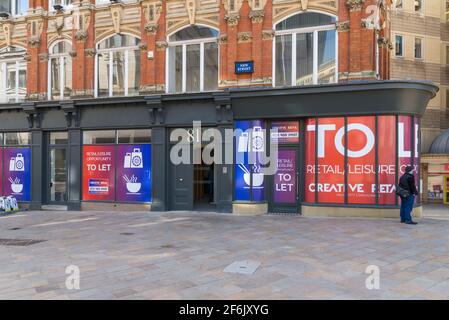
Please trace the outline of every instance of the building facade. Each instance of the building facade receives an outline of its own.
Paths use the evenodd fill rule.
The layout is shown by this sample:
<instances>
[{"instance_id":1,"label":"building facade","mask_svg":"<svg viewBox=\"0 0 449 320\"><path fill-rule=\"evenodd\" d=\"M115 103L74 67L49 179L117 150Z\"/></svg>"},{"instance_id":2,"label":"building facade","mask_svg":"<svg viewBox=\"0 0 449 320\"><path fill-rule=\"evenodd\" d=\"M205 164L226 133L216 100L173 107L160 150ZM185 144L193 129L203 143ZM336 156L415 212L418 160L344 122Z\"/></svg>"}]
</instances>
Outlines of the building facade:
<instances>
[{"instance_id":1,"label":"building facade","mask_svg":"<svg viewBox=\"0 0 449 320\"><path fill-rule=\"evenodd\" d=\"M422 142L421 146L422 158L422 182L423 188L422 197L424 202L442 202L444 190L443 177L449 174L449 149L440 147L439 138L449 127L449 1L443 0L434 1L424 0L403 0L397 1L391 12L391 31L395 44L395 49L391 57L391 79L416 79L432 81L438 85L440 89L436 97L431 100L422 120Z\"/></svg>"},{"instance_id":2,"label":"building facade","mask_svg":"<svg viewBox=\"0 0 449 320\"><path fill-rule=\"evenodd\" d=\"M323 205L336 214L352 212L378 215L397 210L397 199L394 195L395 182L407 164L414 165L419 176L420 117L438 88L429 83L379 80L389 80L391 42L388 15L389 1L359 0L176 0L111 1L31 0L5 2L0 17L0 50L1 94L0 118L2 193L15 195L25 205L38 209L46 205L66 205L69 209L116 208L150 208L154 210L187 210L204 208L227 212L288 212L316 214ZM217 143L225 149L230 147L230 154L214 152L212 164L203 160L174 163L171 156L181 144L195 159L195 144L200 151L207 150L207 129L215 129L224 138L231 129L233 138ZM280 148L275 173L265 175L261 155L270 151L272 143ZM177 129L186 129L182 135L176 140ZM202 121L199 129L193 121Z\"/></svg>"}]
</instances>

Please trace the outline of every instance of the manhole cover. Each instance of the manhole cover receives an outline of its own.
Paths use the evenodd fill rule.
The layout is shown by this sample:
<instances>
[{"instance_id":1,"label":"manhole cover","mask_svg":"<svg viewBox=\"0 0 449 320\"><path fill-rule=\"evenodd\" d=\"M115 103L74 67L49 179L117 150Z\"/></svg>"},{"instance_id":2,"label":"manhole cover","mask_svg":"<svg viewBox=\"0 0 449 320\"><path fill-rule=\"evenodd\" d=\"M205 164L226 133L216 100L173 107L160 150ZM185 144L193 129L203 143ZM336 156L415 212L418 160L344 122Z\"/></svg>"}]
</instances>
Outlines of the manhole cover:
<instances>
[{"instance_id":1,"label":"manhole cover","mask_svg":"<svg viewBox=\"0 0 449 320\"><path fill-rule=\"evenodd\" d=\"M35 244L46 241L47 240L42 240L24 239L0 239L0 245L13 246L27 246Z\"/></svg>"},{"instance_id":2,"label":"manhole cover","mask_svg":"<svg viewBox=\"0 0 449 320\"><path fill-rule=\"evenodd\" d=\"M245 260L241 261L236 261L227 266L224 270L224 272L230 273L251 274L252 274L257 270L261 263L257 261L251 260Z\"/></svg>"}]
</instances>

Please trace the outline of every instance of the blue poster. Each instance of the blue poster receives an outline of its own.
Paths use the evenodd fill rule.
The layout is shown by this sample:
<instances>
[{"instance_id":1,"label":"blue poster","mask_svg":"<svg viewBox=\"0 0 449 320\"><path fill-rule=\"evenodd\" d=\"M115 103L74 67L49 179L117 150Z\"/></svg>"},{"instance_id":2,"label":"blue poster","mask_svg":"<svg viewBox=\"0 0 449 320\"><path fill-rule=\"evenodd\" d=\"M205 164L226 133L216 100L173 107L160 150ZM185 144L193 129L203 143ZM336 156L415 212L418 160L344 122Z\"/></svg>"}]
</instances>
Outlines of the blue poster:
<instances>
[{"instance_id":1,"label":"blue poster","mask_svg":"<svg viewBox=\"0 0 449 320\"><path fill-rule=\"evenodd\" d=\"M140 145L118 145L117 150L116 179L116 201L131 202L151 202L152 198L151 193L151 145L147 144L142 144Z\"/></svg>"},{"instance_id":2,"label":"blue poster","mask_svg":"<svg viewBox=\"0 0 449 320\"><path fill-rule=\"evenodd\" d=\"M5 148L4 151L4 160L3 158L4 174L3 178L4 188L4 196L12 195L19 201L30 201L31 163L31 148L21 147L23 148Z\"/></svg>"},{"instance_id":3,"label":"blue poster","mask_svg":"<svg viewBox=\"0 0 449 320\"><path fill-rule=\"evenodd\" d=\"M258 153L265 152L264 124L263 121L257 120L253 120L251 121L236 121L236 130L240 129L236 135L235 154L235 182L234 199L238 201L262 201L265 199L264 194L264 175L261 169ZM249 153L254 152L255 159L254 163L250 163Z\"/></svg>"}]
</instances>

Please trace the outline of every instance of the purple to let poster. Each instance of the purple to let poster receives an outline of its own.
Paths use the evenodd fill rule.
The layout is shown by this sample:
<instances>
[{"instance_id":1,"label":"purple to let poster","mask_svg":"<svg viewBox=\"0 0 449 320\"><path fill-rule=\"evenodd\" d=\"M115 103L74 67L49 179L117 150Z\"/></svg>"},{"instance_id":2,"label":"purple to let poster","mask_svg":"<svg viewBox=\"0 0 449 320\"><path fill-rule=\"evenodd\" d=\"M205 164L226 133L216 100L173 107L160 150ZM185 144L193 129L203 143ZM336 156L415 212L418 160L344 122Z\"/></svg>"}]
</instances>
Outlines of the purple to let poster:
<instances>
[{"instance_id":1,"label":"purple to let poster","mask_svg":"<svg viewBox=\"0 0 449 320\"><path fill-rule=\"evenodd\" d=\"M296 181L296 151L292 150L279 150L278 154L278 158L277 171L274 178L274 201L278 203L296 203L296 193L297 188Z\"/></svg>"}]
</instances>

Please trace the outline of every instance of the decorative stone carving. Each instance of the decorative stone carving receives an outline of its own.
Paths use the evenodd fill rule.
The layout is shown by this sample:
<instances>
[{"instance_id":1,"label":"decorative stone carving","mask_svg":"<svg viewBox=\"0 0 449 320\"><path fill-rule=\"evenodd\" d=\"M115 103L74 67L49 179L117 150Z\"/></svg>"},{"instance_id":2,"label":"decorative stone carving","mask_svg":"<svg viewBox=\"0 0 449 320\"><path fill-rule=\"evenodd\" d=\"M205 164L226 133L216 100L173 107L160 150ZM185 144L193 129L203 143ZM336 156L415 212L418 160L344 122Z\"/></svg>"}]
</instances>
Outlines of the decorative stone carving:
<instances>
[{"instance_id":1,"label":"decorative stone carving","mask_svg":"<svg viewBox=\"0 0 449 320\"><path fill-rule=\"evenodd\" d=\"M190 24L195 24L195 20L197 7L196 4L196 0L185 0L185 3L189 19Z\"/></svg>"},{"instance_id":2,"label":"decorative stone carving","mask_svg":"<svg viewBox=\"0 0 449 320\"><path fill-rule=\"evenodd\" d=\"M152 34L156 34L158 26L158 22L160 17L162 13L162 1L150 2L147 1L142 3L142 8L145 21L145 28L146 32Z\"/></svg>"},{"instance_id":3,"label":"decorative stone carving","mask_svg":"<svg viewBox=\"0 0 449 320\"><path fill-rule=\"evenodd\" d=\"M27 53L25 53L23 57L23 58L26 62L30 62L31 60L31 55Z\"/></svg>"},{"instance_id":4,"label":"decorative stone carving","mask_svg":"<svg viewBox=\"0 0 449 320\"><path fill-rule=\"evenodd\" d=\"M346 3L346 4L348 8L351 12L356 11L361 11L362 8L365 0L347 0Z\"/></svg>"},{"instance_id":5,"label":"decorative stone carving","mask_svg":"<svg viewBox=\"0 0 449 320\"><path fill-rule=\"evenodd\" d=\"M262 40L271 40L273 39L275 35L275 31L273 30L263 30L262 33Z\"/></svg>"},{"instance_id":6,"label":"decorative stone carving","mask_svg":"<svg viewBox=\"0 0 449 320\"><path fill-rule=\"evenodd\" d=\"M39 60L41 62L47 61L49 58L49 57L48 53L44 52L46 53L42 53L38 54Z\"/></svg>"},{"instance_id":7,"label":"decorative stone carving","mask_svg":"<svg viewBox=\"0 0 449 320\"><path fill-rule=\"evenodd\" d=\"M349 31L350 27L350 25L349 21L344 21L336 23L336 29L341 32Z\"/></svg>"},{"instance_id":8,"label":"decorative stone carving","mask_svg":"<svg viewBox=\"0 0 449 320\"><path fill-rule=\"evenodd\" d=\"M74 36L77 41L84 42L86 41L88 37L88 33L87 32L82 30L78 30L75 34L75 36Z\"/></svg>"},{"instance_id":9,"label":"decorative stone carving","mask_svg":"<svg viewBox=\"0 0 449 320\"><path fill-rule=\"evenodd\" d=\"M239 12L241 8L243 1L244 0L222 0L223 2L226 13L225 18L229 26L233 26L237 25L240 19L240 15Z\"/></svg>"},{"instance_id":10,"label":"decorative stone carving","mask_svg":"<svg viewBox=\"0 0 449 320\"><path fill-rule=\"evenodd\" d=\"M35 48L40 46L40 36L30 36L28 40L28 42L31 46L31 47Z\"/></svg>"},{"instance_id":11,"label":"decorative stone carving","mask_svg":"<svg viewBox=\"0 0 449 320\"><path fill-rule=\"evenodd\" d=\"M229 14L225 16L225 20L228 24L230 26L236 26L238 23L240 19L240 15L238 14Z\"/></svg>"},{"instance_id":12,"label":"decorative stone carving","mask_svg":"<svg viewBox=\"0 0 449 320\"><path fill-rule=\"evenodd\" d=\"M86 57L94 57L96 53L96 50L93 48L87 48L84 50Z\"/></svg>"},{"instance_id":13,"label":"decorative stone carving","mask_svg":"<svg viewBox=\"0 0 449 320\"><path fill-rule=\"evenodd\" d=\"M391 50L393 49L393 45L388 38L384 37L379 37L378 40L378 45L382 48L389 48L387 49Z\"/></svg>"},{"instance_id":14,"label":"decorative stone carving","mask_svg":"<svg viewBox=\"0 0 449 320\"><path fill-rule=\"evenodd\" d=\"M5 38L6 45L9 46L11 45L11 40L14 28L14 25L11 20L8 20L0 22L1 23L1 27Z\"/></svg>"},{"instance_id":15,"label":"decorative stone carving","mask_svg":"<svg viewBox=\"0 0 449 320\"><path fill-rule=\"evenodd\" d=\"M139 46L138 46L141 51L146 51L148 49L148 45L145 43L140 43Z\"/></svg>"},{"instance_id":16,"label":"decorative stone carving","mask_svg":"<svg viewBox=\"0 0 449 320\"><path fill-rule=\"evenodd\" d=\"M237 34L237 39L239 43L243 42L247 42L251 41L252 37L252 36L251 32L241 32Z\"/></svg>"},{"instance_id":17,"label":"decorative stone carving","mask_svg":"<svg viewBox=\"0 0 449 320\"><path fill-rule=\"evenodd\" d=\"M72 58L77 56L77 51L75 50L71 50L69 53L69 54Z\"/></svg>"},{"instance_id":18,"label":"decorative stone carving","mask_svg":"<svg viewBox=\"0 0 449 320\"><path fill-rule=\"evenodd\" d=\"M309 0L303 0L299 1L301 2L301 7L303 11L306 11L308 8L308 4Z\"/></svg>"},{"instance_id":19,"label":"decorative stone carving","mask_svg":"<svg viewBox=\"0 0 449 320\"><path fill-rule=\"evenodd\" d=\"M219 45L220 44L221 45L222 44L226 44L228 41L228 36L225 34L219 36L217 41Z\"/></svg>"},{"instance_id":20,"label":"decorative stone carving","mask_svg":"<svg viewBox=\"0 0 449 320\"><path fill-rule=\"evenodd\" d=\"M41 20L30 20L27 25L28 32L29 34L28 43L33 47L39 47L41 42L41 36L43 29L43 21Z\"/></svg>"},{"instance_id":21,"label":"decorative stone carving","mask_svg":"<svg viewBox=\"0 0 449 320\"><path fill-rule=\"evenodd\" d=\"M251 10L249 14L250 20L251 18L252 23L262 23L263 21L264 15L264 11L263 9L259 9L257 10Z\"/></svg>"},{"instance_id":22,"label":"decorative stone carving","mask_svg":"<svg viewBox=\"0 0 449 320\"><path fill-rule=\"evenodd\" d=\"M52 26L56 31L59 37L60 36L61 36L64 28L64 24L65 20L63 16L59 17L57 17L57 18L51 21Z\"/></svg>"},{"instance_id":23,"label":"decorative stone carving","mask_svg":"<svg viewBox=\"0 0 449 320\"><path fill-rule=\"evenodd\" d=\"M166 41L157 41L156 44L156 49L159 50L164 50L166 49L168 45Z\"/></svg>"},{"instance_id":24,"label":"decorative stone carving","mask_svg":"<svg viewBox=\"0 0 449 320\"><path fill-rule=\"evenodd\" d=\"M111 5L110 9L112 18L113 26L115 33L120 33L121 22L122 14L122 10L121 6L115 5Z\"/></svg>"},{"instance_id":25,"label":"decorative stone carving","mask_svg":"<svg viewBox=\"0 0 449 320\"><path fill-rule=\"evenodd\" d=\"M266 4L267 0L248 0L248 3L251 9L254 10L263 10Z\"/></svg>"}]
</instances>

